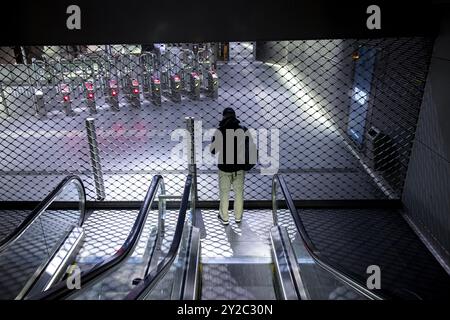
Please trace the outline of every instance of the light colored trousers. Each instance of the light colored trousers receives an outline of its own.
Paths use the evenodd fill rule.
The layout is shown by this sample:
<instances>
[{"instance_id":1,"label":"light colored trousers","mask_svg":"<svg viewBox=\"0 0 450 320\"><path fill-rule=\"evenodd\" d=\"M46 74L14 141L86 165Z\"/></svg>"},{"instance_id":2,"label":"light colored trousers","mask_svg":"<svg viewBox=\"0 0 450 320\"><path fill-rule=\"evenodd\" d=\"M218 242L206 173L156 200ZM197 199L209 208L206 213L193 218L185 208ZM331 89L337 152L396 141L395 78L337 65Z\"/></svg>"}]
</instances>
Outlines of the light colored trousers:
<instances>
[{"instance_id":1,"label":"light colored trousers","mask_svg":"<svg viewBox=\"0 0 450 320\"><path fill-rule=\"evenodd\" d=\"M219 187L220 207L219 211L221 216L223 220L228 221L229 196L232 185L235 196L234 199L234 212L236 220L241 220L243 215L244 193L244 183L245 171L241 170L236 172L226 172L219 170Z\"/></svg>"}]
</instances>

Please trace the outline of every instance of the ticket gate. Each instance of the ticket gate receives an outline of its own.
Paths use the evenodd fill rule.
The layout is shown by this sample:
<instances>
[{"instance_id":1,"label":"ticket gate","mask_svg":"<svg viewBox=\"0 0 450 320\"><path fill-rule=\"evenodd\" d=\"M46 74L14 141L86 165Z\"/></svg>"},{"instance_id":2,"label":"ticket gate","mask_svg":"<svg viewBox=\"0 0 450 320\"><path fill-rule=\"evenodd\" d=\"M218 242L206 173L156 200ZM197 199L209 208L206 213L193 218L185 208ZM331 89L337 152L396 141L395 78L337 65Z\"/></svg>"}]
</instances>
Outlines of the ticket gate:
<instances>
[{"instance_id":1,"label":"ticket gate","mask_svg":"<svg viewBox=\"0 0 450 320\"><path fill-rule=\"evenodd\" d=\"M92 115L93 114L97 113L95 97L94 83L90 81L86 81L88 82L85 82L86 96L86 103L89 109L89 111Z\"/></svg>"},{"instance_id":2,"label":"ticket gate","mask_svg":"<svg viewBox=\"0 0 450 320\"><path fill-rule=\"evenodd\" d=\"M119 91L118 82L115 80L109 80L107 87L108 88L107 97L107 103L110 104L112 110L115 111L119 111Z\"/></svg>"},{"instance_id":3,"label":"ticket gate","mask_svg":"<svg viewBox=\"0 0 450 320\"><path fill-rule=\"evenodd\" d=\"M181 89L182 91L181 84L181 79L179 75L176 74L170 77L170 93L171 97L174 102L181 102Z\"/></svg>"},{"instance_id":4,"label":"ticket gate","mask_svg":"<svg viewBox=\"0 0 450 320\"><path fill-rule=\"evenodd\" d=\"M40 90L36 89L34 93L35 111L36 115L41 118L46 116L47 114L47 112L45 108L44 94L42 90Z\"/></svg>"},{"instance_id":5,"label":"ticket gate","mask_svg":"<svg viewBox=\"0 0 450 320\"><path fill-rule=\"evenodd\" d=\"M217 73L213 70L209 70L207 74L207 88L209 96L213 98L213 99L217 99L218 97L218 78Z\"/></svg>"},{"instance_id":6,"label":"ticket gate","mask_svg":"<svg viewBox=\"0 0 450 320\"><path fill-rule=\"evenodd\" d=\"M31 68L32 72L31 74L31 78L34 84L40 86L55 85L55 77L54 73L55 69L54 63L48 63L44 61L32 58Z\"/></svg>"},{"instance_id":7,"label":"ticket gate","mask_svg":"<svg viewBox=\"0 0 450 320\"><path fill-rule=\"evenodd\" d=\"M61 84L62 83L70 83L70 95L73 100L80 98L82 99L85 91L84 83L89 79L91 79L94 73L90 66L85 63L82 58L75 58L71 60L65 59L59 59L57 66L58 74L57 76Z\"/></svg>"},{"instance_id":8,"label":"ticket gate","mask_svg":"<svg viewBox=\"0 0 450 320\"><path fill-rule=\"evenodd\" d=\"M74 115L74 113L71 106L72 101L71 100L71 89L69 85L65 83L61 84L60 84L59 88L62 98L63 109L66 114L66 115L70 116Z\"/></svg>"},{"instance_id":9,"label":"ticket gate","mask_svg":"<svg viewBox=\"0 0 450 320\"><path fill-rule=\"evenodd\" d=\"M201 75L197 71L197 65L195 55L192 49L183 49L181 56L181 66L180 75L181 73L182 88L185 94L195 100L200 99L201 79Z\"/></svg>"},{"instance_id":10,"label":"ticket gate","mask_svg":"<svg viewBox=\"0 0 450 320\"><path fill-rule=\"evenodd\" d=\"M161 93L171 100L175 102L181 102L182 98L183 84L183 68L182 58L183 52L180 47L173 46L165 49L165 51L161 52L160 59L158 63L160 67L157 73L159 76L161 87Z\"/></svg>"},{"instance_id":11,"label":"ticket gate","mask_svg":"<svg viewBox=\"0 0 450 320\"><path fill-rule=\"evenodd\" d=\"M121 79L121 85L123 89L124 94L127 96L131 93L131 81L132 79L130 74L125 74Z\"/></svg>"},{"instance_id":12,"label":"ticket gate","mask_svg":"<svg viewBox=\"0 0 450 320\"><path fill-rule=\"evenodd\" d=\"M151 96L151 77L149 73L144 72L142 76L142 86L144 99L149 99Z\"/></svg>"},{"instance_id":13,"label":"ticket gate","mask_svg":"<svg viewBox=\"0 0 450 320\"><path fill-rule=\"evenodd\" d=\"M194 100L199 100L200 98L201 79L198 73L196 72L191 72L190 75L190 80L189 84L190 90L189 90L191 98Z\"/></svg>"},{"instance_id":14,"label":"ticket gate","mask_svg":"<svg viewBox=\"0 0 450 320\"><path fill-rule=\"evenodd\" d=\"M162 61L161 60L165 53L166 49L166 45L162 43L158 43L154 44L154 50L156 54L156 57L158 61Z\"/></svg>"},{"instance_id":15,"label":"ticket gate","mask_svg":"<svg viewBox=\"0 0 450 320\"><path fill-rule=\"evenodd\" d=\"M164 91L169 91L170 86L169 79L170 79L169 74L169 70L166 68L162 68L161 73L160 82L161 80L161 89Z\"/></svg>"},{"instance_id":16,"label":"ticket gate","mask_svg":"<svg viewBox=\"0 0 450 320\"><path fill-rule=\"evenodd\" d=\"M211 44L205 44L200 47L196 52L193 50L195 54L195 66L194 70L198 73L201 83L202 91L204 91L206 95L215 99L218 97L218 76L216 72L216 56L211 48Z\"/></svg>"},{"instance_id":17,"label":"ticket gate","mask_svg":"<svg viewBox=\"0 0 450 320\"><path fill-rule=\"evenodd\" d=\"M127 97L131 105L136 108L140 108L141 107L140 94L139 85L139 81L136 79L131 79L129 89L128 87L128 92Z\"/></svg>"},{"instance_id":18,"label":"ticket gate","mask_svg":"<svg viewBox=\"0 0 450 320\"><path fill-rule=\"evenodd\" d=\"M155 76L154 75L151 79L151 87L152 97L152 101L155 105L160 106L161 104L161 83L160 79Z\"/></svg>"},{"instance_id":19,"label":"ticket gate","mask_svg":"<svg viewBox=\"0 0 450 320\"><path fill-rule=\"evenodd\" d=\"M101 71L101 75L100 79L102 86L103 91L103 95L108 98L110 95L111 89L109 85L113 78L117 78L117 72L115 64L117 64L117 60L116 62L112 57L107 57L102 65Z\"/></svg>"},{"instance_id":20,"label":"ticket gate","mask_svg":"<svg viewBox=\"0 0 450 320\"><path fill-rule=\"evenodd\" d=\"M152 99L152 77L155 72L156 68L156 55L147 51L146 53L141 54L140 59L139 59L142 72L142 84L143 94L144 98L148 100Z\"/></svg>"}]
</instances>

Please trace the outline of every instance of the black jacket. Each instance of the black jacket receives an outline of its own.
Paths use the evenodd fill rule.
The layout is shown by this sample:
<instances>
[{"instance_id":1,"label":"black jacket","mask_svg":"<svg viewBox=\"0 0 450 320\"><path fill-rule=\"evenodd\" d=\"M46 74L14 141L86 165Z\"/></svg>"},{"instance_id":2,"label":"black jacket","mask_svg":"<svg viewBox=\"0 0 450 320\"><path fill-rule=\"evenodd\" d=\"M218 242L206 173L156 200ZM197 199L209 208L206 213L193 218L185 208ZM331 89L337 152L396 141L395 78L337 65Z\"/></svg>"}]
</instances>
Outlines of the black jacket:
<instances>
[{"instance_id":1,"label":"black jacket","mask_svg":"<svg viewBox=\"0 0 450 320\"><path fill-rule=\"evenodd\" d=\"M214 135L212 139L212 143L210 149L212 154L219 154L219 161L218 166L219 170L226 172L235 172L241 170L248 170L247 165L241 161L238 162L238 155L240 156L245 155L245 144L247 141L243 144L238 142L238 140L235 136L234 141L227 141L227 137L226 132L227 129L234 129L232 130L240 129L247 133L247 128L240 125L240 121L235 117L224 118L221 122L220 120L219 126ZM232 147L234 151L234 158L232 162L227 162L226 147L229 144L233 144L230 148ZM217 145L218 140L217 135L222 134L222 145Z\"/></svg>"}]
</instances>

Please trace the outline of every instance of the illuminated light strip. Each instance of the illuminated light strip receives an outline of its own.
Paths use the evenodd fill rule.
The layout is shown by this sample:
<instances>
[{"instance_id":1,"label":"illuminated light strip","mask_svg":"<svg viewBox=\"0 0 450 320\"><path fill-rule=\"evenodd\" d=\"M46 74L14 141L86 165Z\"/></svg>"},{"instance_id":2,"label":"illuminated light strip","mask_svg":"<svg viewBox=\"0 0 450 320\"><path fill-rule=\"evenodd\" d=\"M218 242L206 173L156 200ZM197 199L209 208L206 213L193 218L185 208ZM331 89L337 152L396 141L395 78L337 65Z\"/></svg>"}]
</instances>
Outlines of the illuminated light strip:
<instances>
[{"instance_id":1,"label":"illuminated light strip","mask_svg":"<svg viewBox=\"0 0 450 320\"><path fill-rule=\"evenodd\" d=\"M229 252L221 252L221 256L208 256L208 254L204 257L201 258L203 264L269 264L273 262L271 257L261 257L257 256L253 257L245 257L233 256L233 253ZM207 251L209 249L202 249ZM232 248L226 248L230 250ZM223 243L220 244L223 245Z\"/></svg>"},{"instance_id":2,"label":"illuminated light strip","mask_svg":"<svg viewBox=\"0 0 450 320\"><path fill-rule=\"evenodd\" d=\"M355 86L354 89L354 93L353 98L358 104L363 105L367 102L368 98L368 93L363 90L362 90L358 87Z\"/></svg>"},{"instance_id":3,"label":"illuminated light strip","mask_svg":"<svg viewBox=\"0 0 450 320\"><path fill-rule=\"evenodd\" d=\"M298 264L315 264L315 261L311 258L298 258L297 260Z\"/></svg>"},{"instance_id":4,"label":"illuminated light strip","mask_svg":"<svg viewBox=\"0 0 450 320\"><path fill-rule=\"evenodd\" d=\"M359 135L352 129L350 129L351 133L358 139L359 139Z\"/></svg>"}]
</instances>

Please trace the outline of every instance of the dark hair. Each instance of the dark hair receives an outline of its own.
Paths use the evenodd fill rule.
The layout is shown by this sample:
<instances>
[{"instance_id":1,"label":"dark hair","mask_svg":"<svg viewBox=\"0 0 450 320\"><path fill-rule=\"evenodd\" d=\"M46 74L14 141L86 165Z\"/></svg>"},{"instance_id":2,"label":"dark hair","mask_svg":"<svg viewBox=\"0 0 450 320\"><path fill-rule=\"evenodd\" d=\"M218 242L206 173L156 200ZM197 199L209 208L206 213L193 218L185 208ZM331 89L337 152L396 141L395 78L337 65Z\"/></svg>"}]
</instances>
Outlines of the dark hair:
<instances>
[{"instance_id":1,"label":"dark hair","mask_svg":"<svg viewBox=\"0 0 450 320\"><path fill-rule=\"evenodd\" d=\"M232 108L228 107L224 109L223 112L223 116L225 117L232 116L236 116L235 112Z\"/></svg>"}]
</instances>

